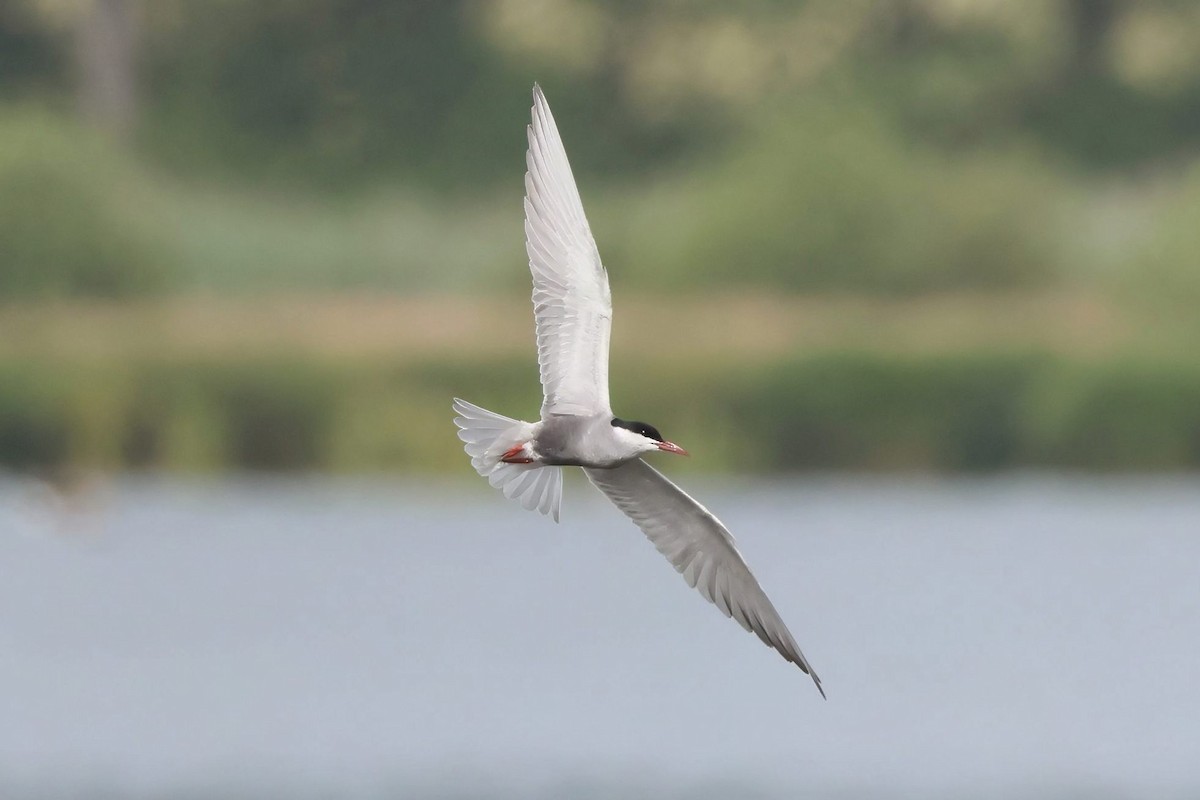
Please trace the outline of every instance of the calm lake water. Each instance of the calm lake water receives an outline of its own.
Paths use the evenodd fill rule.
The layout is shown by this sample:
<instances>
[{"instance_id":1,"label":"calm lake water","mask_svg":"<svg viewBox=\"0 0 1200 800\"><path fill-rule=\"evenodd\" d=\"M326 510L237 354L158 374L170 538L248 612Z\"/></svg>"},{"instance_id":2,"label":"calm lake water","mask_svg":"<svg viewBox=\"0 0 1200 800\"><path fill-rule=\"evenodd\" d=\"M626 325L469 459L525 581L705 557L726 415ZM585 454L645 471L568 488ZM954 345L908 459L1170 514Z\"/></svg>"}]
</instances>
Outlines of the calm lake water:
<instances>
[{"instance_id":1,"label":"calm lake water","mask_svg":"<svg viewBox=\"0 0 1200 800\"><path fill-rule=\"evenodd\" d=\"M561 526L524 511L478 480L457 484L318 480L187 483L129 480L96 488L72 511L16 480L0 486L0 796L21 797L837 797L1196 797L1200 792L1200 479L1072 480L1036 476L980 482L893 482L819 479L772 483L685 481L724 520L829 690L824 702L806 677L700 599L622 516L581 480L569 482Z\"/></svg>"}]
</instances>

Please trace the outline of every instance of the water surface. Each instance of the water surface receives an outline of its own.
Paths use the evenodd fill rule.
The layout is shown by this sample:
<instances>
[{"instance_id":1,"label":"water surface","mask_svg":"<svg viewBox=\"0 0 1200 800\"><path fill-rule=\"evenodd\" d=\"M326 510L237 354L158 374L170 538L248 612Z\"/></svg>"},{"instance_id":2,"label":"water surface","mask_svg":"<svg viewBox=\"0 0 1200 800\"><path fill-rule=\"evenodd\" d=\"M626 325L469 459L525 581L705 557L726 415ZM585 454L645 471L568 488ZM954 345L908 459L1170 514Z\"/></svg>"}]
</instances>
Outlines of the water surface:
<instances>
[{"instance_id":1,"label":"water surface","mask_svg":"<svg viewBox=\"0 0 1200 800\"><path fill-rule=\"evenodd\" d=\"M809 680L693 593L631 525L582 481L568 483L561 526L522 510L479 481L460 484L312 480L191 483L127 480L94 490L85 511L57 511L12 480L0 488L0 783L5 797L69 795L84 787L98 796L473 796L905 797L935 793L960 796L1197 796L1200 779L1200 480L1071 480L1033 477L979 482L805 481L694 486L737 535L743 552L824 681L830 699L823 702Z\"/></svg>"}]
</instances>

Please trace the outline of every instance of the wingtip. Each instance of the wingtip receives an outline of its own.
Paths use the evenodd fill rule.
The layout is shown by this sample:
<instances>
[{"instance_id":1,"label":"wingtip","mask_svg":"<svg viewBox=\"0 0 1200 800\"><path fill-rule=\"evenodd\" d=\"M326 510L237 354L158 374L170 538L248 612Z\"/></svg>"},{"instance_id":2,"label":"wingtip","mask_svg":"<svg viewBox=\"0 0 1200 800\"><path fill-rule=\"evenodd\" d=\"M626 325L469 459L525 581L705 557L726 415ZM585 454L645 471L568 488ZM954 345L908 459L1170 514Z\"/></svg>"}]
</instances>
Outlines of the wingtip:
<instances>
[{"instance_id":1,"label":"wingtip","mask_svg":"<svg viewBox=\"0 0 1200 800\"><path fill-rule=\"evenodd\" d=\"M800 666L802 670L810 676L823 699L827 699L826 693L822 685L821 680L812 668L806 663L798 663L797 666Z\"/></svg>"},{"instance_id":2,"label":"wingtip","mask_svg":"<svg viewBox=\"0 0 1200 800\"><path fill-rule=\"evenodd\" d=\"M534 141L538 135L535 128L539 123L540 118L549 113L548 102L539 84L535 81L532 91L531 123L527 125L527 135L529 139L531 148L534 144Z\"/></svg>"}]
</instances>

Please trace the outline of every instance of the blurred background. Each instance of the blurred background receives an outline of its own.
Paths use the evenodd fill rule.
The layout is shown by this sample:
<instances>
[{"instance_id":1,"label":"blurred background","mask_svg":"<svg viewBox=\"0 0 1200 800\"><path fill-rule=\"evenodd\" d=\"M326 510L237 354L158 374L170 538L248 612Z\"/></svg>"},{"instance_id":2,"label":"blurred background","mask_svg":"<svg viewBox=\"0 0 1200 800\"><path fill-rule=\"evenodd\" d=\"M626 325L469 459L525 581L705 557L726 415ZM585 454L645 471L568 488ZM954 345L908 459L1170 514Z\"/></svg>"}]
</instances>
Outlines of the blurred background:
<instances>
[{"instance_id":1,"label":"blurred background","mask_svg":"<svg viewBox=\"0 0 1200 800\"><path fill-rule=\"evenodd\" d=\"M10 795L253 796L262 788L395 796L501 792L555 796L794 796L798 790L887 797L915 791L1195 796L1198 700L1180 665L1197 664L1200 387L1200 5L1174 0L838 0L717 2L248 0L5 0L0 8L0 548L4 548L3 630L0 784ZM475 479L450 425L452 395L528 419L540 404L521 220L526 125L534 80L547 91L615 293L612 402L620 415L652 422L695 455L672 463L747 540L747 553L831 690L815 712L811 687L683 589L616 512L569 483L565 529L549 530ZM595 564L600 585L532 578L541 563ZM1134 697L1123 683L1140 656L1159 679ZM479 651L440 641L447 629L466 636ZM634 589L628 561L646 565L646 585Z\"/></svg>"}]
</instances>

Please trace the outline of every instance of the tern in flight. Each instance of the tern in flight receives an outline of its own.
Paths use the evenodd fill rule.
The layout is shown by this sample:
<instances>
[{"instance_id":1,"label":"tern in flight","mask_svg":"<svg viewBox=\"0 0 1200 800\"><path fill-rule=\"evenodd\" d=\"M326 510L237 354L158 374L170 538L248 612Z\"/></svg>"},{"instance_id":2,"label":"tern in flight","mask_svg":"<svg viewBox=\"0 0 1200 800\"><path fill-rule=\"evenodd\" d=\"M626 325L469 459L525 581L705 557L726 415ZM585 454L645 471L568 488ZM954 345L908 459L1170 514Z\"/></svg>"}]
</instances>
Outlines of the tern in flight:
<instances>
[{"instance_id":1,"label":"tern in flight","mask_svg":"<svg viewBox=\"0 0 1200 800\"><path fill-rule=\"evenodd\" d=\"M608 277L591 234L562 141L542 90L535 84L528 138L525 209L526 245L533 282L533 300L540 375L544 396L539 422L517 421L456 398L453 403L459 435L476 471L507 497L519 501L523 507L559 519L563 466L580 466L590 481L642 530L688 583L722 611L812 678L824 696L819 679L741 556L729 531L714 515L642 459L643 454L659 452L687 455L683 447L665 439L653 425L615 417L609 404L608 369L612 308Z\"/></svg>"}]
</instances>

